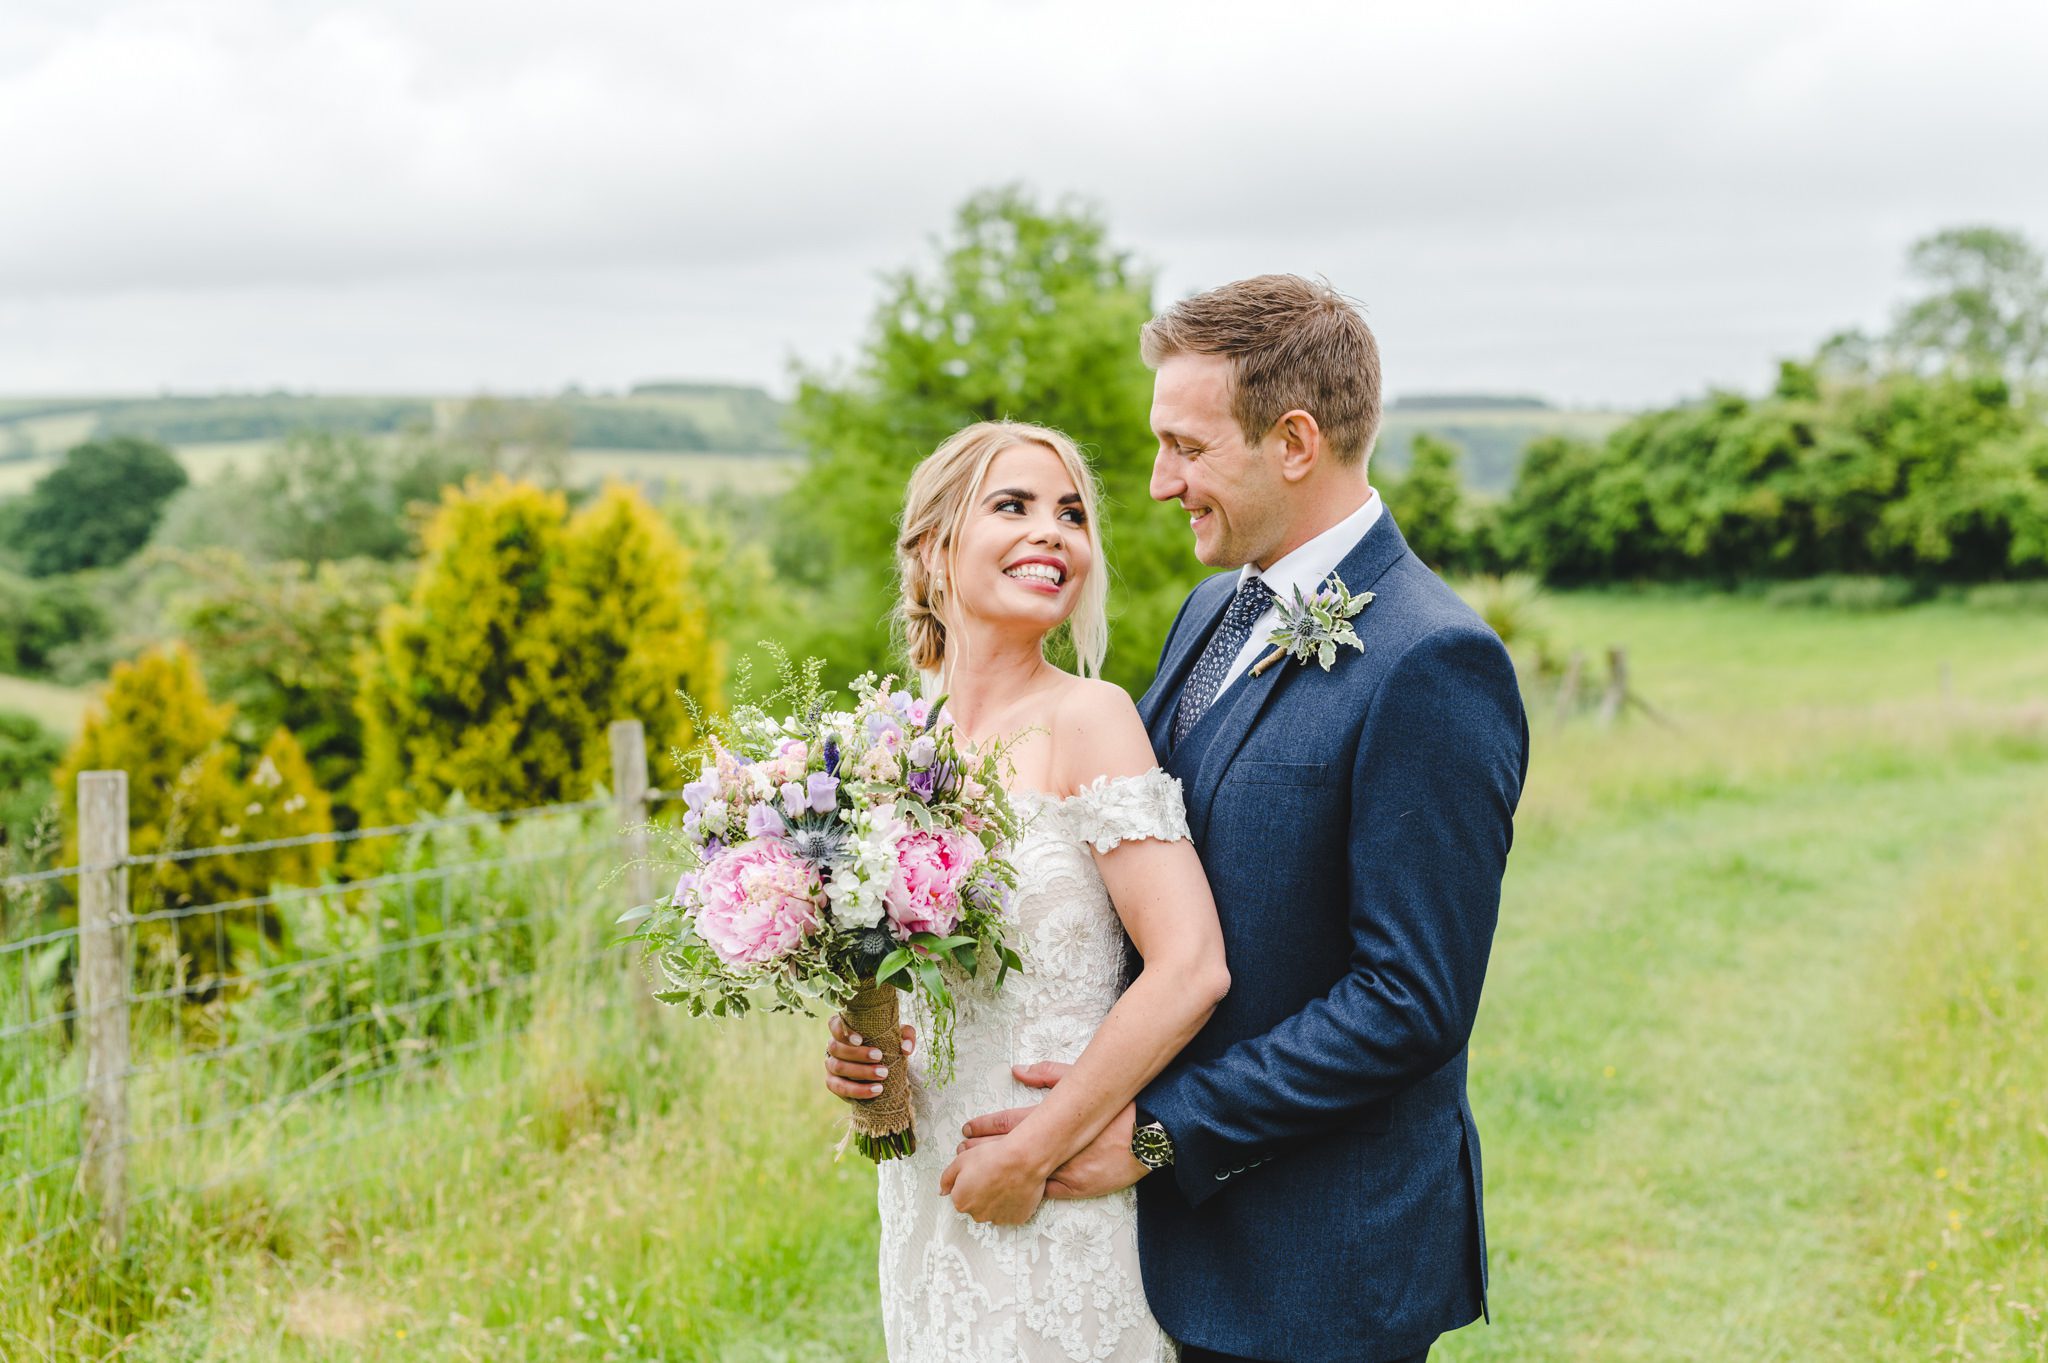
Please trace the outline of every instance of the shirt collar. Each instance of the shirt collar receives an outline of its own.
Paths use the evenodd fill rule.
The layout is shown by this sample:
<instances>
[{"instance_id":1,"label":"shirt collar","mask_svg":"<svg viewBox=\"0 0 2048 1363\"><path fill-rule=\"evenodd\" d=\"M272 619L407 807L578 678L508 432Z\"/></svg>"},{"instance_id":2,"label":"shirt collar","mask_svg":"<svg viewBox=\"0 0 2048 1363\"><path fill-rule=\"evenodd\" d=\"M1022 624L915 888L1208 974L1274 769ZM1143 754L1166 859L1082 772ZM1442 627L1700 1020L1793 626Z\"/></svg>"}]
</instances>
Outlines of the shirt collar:
<instances>
[{"instance_id":1,"label":"shirt collar","mask_svg":"<svg viewBox=\"0 0 2048 1363\"><path fill-rule=\"evenodd\" d=\"M1290 601L1297 587L1306 596L1313 596L1377 521L1383 510L1383 503L1376 491L1369 488L1367 499L1359 508L1339 522L1283 556L1262 573L1249 563L1240 572L1240 587L1254 575L1261 576L1280 599Z\"/></svg>"}]
</instances>

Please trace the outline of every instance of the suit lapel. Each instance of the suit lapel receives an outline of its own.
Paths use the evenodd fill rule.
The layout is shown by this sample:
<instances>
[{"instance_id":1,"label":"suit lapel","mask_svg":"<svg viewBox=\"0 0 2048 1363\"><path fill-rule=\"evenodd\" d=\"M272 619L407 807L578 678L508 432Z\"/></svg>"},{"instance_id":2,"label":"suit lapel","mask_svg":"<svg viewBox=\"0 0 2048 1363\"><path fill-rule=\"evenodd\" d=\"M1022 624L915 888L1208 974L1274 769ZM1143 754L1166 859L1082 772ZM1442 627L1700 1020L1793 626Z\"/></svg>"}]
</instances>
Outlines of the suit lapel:
<instances>
[{"instance_id":1,"label":"suit lapel","mask_svg":"<svg viewBox=\"0 0 2048 1363\"><path fill-rule=\"evenodd\" d=\"M1256 678L1248 672L1233 682L1188 736L1186 747L1196 759L1193 771L1183 773L1191 824L1200 846L1224 774L1264 710L1292 676L1306 665L1287 657ZM1355 593L1370 589L1408 550L1390 514L1383 510L1378 520L1335 570L1346 589ZM1371 647L1370 629L1372 610L1370 604L1353 624L1367 648ZM1341 652L1336 667L1345 667L1348 649ZM1202 733L1213 725L1214 733ZM1271 650L1261 648L1260 657Z\"/></svg>"},{"instance_id":2,"label":"suit lapel","mask_svg":"<svg viewBox=\"0 0 2048 1363\"><path fill-rule=\"evenodd\" d=\"M1152 684L1139 703L1140 716L1147 728L1155 754L1163 767L1168 764L1172 749L1171 740L1172 717L1177 711L1178 701L1187 677L1206 642L1217 626L1231 599L1231 593L1223 592L1211 608L1193 611L1184 619ZM1194 590L1201 591L1206 582Z\"/></svg>"}]
</instances>

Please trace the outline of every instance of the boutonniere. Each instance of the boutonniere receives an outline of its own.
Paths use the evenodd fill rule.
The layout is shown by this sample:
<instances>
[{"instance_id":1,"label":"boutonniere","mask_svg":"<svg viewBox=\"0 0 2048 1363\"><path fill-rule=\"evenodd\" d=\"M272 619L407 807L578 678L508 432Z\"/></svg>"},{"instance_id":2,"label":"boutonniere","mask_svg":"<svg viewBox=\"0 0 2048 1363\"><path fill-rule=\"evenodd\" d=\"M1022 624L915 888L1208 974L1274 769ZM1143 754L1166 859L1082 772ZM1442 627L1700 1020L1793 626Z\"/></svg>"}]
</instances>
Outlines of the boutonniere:
<instances>
[{"instance_id":1,"label":"boutonniere","mask_svg":"<svg viewBox=\"0 0 2048 1363\"><path fill-rule=\"evenodd\" d=\"M1315 661L1326 671L1332 669L1340 644L1363 652L1363 645L1350 622L1375 598L1371 591L1352 596L1334 572L1313 598L1305 598L1298 586L1294 589L1292 602L1276 598L1275 606L1280 622L1267 641L1272 650L1250 669L1254 678L1289 655L1303 663Z\"/></svg>"}]
</instances>

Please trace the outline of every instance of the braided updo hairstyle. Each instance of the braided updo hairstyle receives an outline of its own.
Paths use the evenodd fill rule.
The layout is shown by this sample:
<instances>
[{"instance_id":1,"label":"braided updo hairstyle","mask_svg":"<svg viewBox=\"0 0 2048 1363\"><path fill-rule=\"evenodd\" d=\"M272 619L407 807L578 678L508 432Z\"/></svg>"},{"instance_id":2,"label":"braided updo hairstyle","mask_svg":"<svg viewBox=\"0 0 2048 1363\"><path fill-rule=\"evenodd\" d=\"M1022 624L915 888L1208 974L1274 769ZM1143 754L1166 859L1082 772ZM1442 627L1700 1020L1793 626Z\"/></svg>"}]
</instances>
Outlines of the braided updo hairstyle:
<instances>
[{"instance_id":1,"label":"braided updo hairstyle","mask_svg":"<svg viewBox=\"0 0 2048 1363\"><path fill-rule=\"evenodd\" d=\"M1094 565L1081 586L1079 599L1065 626L1071 632L1078 669L1085 676L1098 676L1107 645L1106 599L1107 576L1097 519L1098 493L1093 473L1070 438L1049 428L1005 420L977 423L954 433L916 467L910 478L896 548L900 595L895 615L902 632L908 661L929 684L941 685L948 665L950 592L959 535L992 461L1005 450L1022 443L1042 444L1057 456L1080 493Z\"/></svg>"}]
</instances>

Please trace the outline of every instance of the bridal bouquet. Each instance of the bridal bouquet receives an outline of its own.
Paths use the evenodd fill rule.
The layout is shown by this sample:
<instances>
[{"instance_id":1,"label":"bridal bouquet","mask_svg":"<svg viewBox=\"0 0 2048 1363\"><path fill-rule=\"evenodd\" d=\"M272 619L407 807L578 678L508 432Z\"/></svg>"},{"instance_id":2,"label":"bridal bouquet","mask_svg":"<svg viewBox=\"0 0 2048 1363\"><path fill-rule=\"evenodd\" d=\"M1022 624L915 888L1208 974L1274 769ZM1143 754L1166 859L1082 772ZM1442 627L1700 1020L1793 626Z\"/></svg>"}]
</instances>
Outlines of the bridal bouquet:
<instances>
[{"instance_id":1,"label":"bridal bouquet","mask_svg":"<svg viewBox=\"0 0 2048 1363\"><path fill-rule=\"evenodd\" d=\"M810 1012L821 1005L842 1010L855 1033L872 1038L898 1035L897 991L917 995L931 1018L930 1072L943 1082L952 1061L953 984L992 966L998 987L1021 960L1004 939L1004 907L1016 876L1004 853L1018 825L998 777L999 752L973 759L963 753L942 702L919 699L870 673L853 681L851 710L828 709L815 660L798 670L783 661L785 690L795 712L778 718L756 704L739 707L697 752L677 759L696 777L682 788L687 813L671 839L683 870L670 897L625 916L665 985L654 997L698 1015L738 1016L757 998L779 1011ZM878 1162L914 1151L906 1065L892 1065L881 1095L853 1106L854 1147Z\"/></svg>"}]
</instances>

